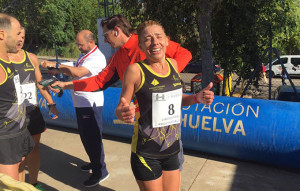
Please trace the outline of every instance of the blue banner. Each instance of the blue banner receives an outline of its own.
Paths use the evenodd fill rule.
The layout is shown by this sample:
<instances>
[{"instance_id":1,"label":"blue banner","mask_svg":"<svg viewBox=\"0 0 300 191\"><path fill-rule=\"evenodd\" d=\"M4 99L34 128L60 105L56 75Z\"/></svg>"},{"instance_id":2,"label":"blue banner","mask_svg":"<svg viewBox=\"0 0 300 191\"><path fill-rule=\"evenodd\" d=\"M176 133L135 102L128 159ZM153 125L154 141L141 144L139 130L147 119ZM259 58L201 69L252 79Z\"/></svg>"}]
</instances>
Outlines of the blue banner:
<instances>
[{"instance_id":1,"label":"blue banner","mask_svg":"<svg viewBox=\"0 0 300 191\"><path fill-rule=\"evenodd\" d=\"M182 109L182 140L184 148L225 156L251 161L259 162L272 165L300 170L300 122L299 118L300 110L300 103L239 98L216 96L211 106L206 106L202 104L196 104ZM133 134L133 125L124 123L117 119L114 112L119 100L121 88L109 88L103 92L105 99L103 111L103 133L123 137L130 138ZM66 90L60 99L54 94L54 100L60 113L59 119L55 120L49 119L48 110L44 99L38 93L40 107L47 124L72 128L77 128L75 112L69 90Z\"/></svg>"}]
</instances>

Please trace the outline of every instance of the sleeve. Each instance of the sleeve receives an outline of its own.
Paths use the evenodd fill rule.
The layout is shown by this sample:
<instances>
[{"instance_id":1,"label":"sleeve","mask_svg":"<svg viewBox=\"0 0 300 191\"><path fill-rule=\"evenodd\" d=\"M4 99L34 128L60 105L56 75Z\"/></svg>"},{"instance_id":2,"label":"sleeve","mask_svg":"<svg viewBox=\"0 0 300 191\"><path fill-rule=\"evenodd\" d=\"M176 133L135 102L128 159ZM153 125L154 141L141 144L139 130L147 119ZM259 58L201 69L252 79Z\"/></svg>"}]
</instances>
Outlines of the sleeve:
<instances>
[{"instance_id":1,"label":"sleeve","mask_svg":"<svg viewBox=\"0 0 300 191\"><path fill-rule=\"evenodd\" d=\"M172 58L176 60L177 61L178 71L180 73L182 71L192 58L192 56L191 52L186 49L182 47L177 43L172 41L169 41L169 45L167 47L166 53L166 57Z\"/></svg>"},{"instance_id":2,"label":"sleeve","mask_svg":"<svg viewBox=\"0 0 300 191\"><path fill-rule=\"evenodd\" d=\"M102 90L106 88L113 83L119 79L118 76L115 65L115 62L113 62L114 58L114 56L112 56L109 61L109 63L98 75L88 78L80 80L77 80L73 81L74 91L85 91L90 92L98 90Z\"/></svg>"}]
</instances>

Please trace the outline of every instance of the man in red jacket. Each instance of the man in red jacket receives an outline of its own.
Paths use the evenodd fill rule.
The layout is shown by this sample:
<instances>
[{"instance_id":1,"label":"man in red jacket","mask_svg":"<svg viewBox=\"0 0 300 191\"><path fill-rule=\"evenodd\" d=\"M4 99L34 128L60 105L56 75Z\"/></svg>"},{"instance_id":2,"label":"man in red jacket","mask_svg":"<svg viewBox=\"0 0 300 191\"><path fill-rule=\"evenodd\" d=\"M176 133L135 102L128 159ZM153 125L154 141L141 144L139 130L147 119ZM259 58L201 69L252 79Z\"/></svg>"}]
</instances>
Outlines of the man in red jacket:
<instances>
[{"instance_id":1,"label":"man in red jacket","mask_svg":"<svg viewBox=\"0 0 300 191\"><path fill-rule=\"evenodd\" d=\"M124 17L120 15L116 15L100 22L103 29L103 35L106 43L108 43L114 48L120 48L117 52L111 56L107 66L97 75L92 77L81 80L77 80L68 82L56 82L55 85L59 85L63 89L74 89L74 91L94 91L99 89L104 90L119 79L123 80L123 75L128 65L138 62L145 59L145 54L139 49L138 44L138 37L135 33L128 20ZM186 49L181 47L178 43L169 40L169 44L166 51L166 57L173 58L177 61L178 65L178 72L182 71L191 59L192 57L191 53ZM49 62L41 65L44 67L51 67L55 66Z\"/></svg>"},{"instance_id":2,"label":"man in red jacket","mask_svg":"<svg viewBox=\"0 0 300 191\"><path fill-rule=\"evenodd\" d=\"M103 30L104 42L108 43L114 48L120 48L117 52L111 56L107 66L97 75L89 78L67 82L56 82L52 84L53 87L57 85L64 89L74 89L74 91L87 91L89 92L99 90L104 90L115 82L119 79L123 80L123 75L126 69L129 65L140 61L146 58L145 54L142 52L138 46L138 37L135 33L128 20L124 17L120 15L116 15L102 21L101 24ZM191 53L186 49L181 47L177 42L169 41L166 52L166 57L176 59L178 66L178 72L180 73L185 67L192 58ZM45 68L50 67L55 67L55 63L50 63L48 61L40 64ZM181 146L181 151L179 154L180 168L182 168L182 164L184 160L183 156L182 145ZM52 89L54 91L58 90Z\"/></svg>"}]
</instances>

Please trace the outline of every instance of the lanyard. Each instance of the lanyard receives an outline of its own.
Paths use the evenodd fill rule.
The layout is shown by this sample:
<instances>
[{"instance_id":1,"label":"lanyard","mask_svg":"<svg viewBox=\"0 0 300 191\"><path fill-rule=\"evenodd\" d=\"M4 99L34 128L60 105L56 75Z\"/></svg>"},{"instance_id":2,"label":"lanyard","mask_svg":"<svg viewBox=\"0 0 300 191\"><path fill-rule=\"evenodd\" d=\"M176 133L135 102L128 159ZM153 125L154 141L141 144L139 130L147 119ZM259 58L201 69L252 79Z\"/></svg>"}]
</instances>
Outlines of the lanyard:
<instances>
[{"instance_id":1,"label":"lanyard","mask_svg":"<svg viewBox=\"0 0 300 191\"><path fill-rule=\"evenodd\" d=\"M77 61L76 67L77 67L81 64L82 64L83 61L90 55L94 52L96 51L97 47L96 45L89 53L82 57Z\"/></svg>"}]
</instances>

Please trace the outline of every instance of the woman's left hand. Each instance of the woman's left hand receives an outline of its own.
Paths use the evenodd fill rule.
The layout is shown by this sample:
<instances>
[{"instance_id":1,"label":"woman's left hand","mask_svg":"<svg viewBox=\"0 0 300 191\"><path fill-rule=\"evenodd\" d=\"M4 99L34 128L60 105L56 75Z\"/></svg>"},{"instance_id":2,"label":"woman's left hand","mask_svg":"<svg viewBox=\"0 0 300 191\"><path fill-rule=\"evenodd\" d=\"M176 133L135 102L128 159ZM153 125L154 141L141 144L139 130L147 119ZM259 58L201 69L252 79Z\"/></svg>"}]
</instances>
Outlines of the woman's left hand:
<instances>
[{"instance_id":1,"label":"woman's left hand","mask_svg":"<svg viewBox=\"0 0 300 191\"><path fill-rule=\"evenodd\" d=\"M207 105L211 105L213 101L214 97L214 92L209 89L212 89L213 85L213 84L211 81L210 84L199 92L199 93L196 94L196 98L197 102L203 103L203 104Z\"/></svg>"}]
</instances>

